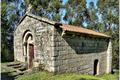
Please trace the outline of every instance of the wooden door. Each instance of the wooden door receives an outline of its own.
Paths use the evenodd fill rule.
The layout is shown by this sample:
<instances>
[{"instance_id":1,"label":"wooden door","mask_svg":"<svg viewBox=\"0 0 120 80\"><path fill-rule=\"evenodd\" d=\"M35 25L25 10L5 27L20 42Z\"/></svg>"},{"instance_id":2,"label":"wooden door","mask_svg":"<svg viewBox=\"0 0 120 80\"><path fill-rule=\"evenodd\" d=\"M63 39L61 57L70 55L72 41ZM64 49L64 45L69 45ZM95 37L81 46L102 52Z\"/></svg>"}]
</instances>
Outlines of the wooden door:
<instances>
[{"instance_id":1,"label":"wooden door","mask_svg":"<svg viewBox=\"0 0 120 80\"><path fill-rule=\"evenodd\" d=\"M29 44L29 63L28 67L31 68L32 68L33 64L34 54L34 45L33 44Z\"/></svg>"}]
</instances>

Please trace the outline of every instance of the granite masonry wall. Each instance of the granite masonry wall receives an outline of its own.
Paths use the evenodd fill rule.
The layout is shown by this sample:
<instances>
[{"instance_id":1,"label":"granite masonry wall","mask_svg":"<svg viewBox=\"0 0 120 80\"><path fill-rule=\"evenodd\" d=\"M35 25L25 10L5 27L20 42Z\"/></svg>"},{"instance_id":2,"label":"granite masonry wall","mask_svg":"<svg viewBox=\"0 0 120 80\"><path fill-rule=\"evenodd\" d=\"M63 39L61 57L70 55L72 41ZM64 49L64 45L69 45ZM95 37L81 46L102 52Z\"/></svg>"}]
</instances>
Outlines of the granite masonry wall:
<instances>
[{"instance_id":1,"label":"granite masonry wall","mask_svg":"<svg viewBox=\"0 0 120 80\"><path fill-rule=\"evenodd\" d=\"M53 67L54 63L53 57L54 55L54 49L53 48L55 47L51 46L54 44L53 40L54 26L44 23L40 23L39 25L40 26L36 28L36 33L35 31L36 36L35 39L35 43L36 47L35 45L36 51L36 59L38 62L39 63L43 65L45 70L47 70L51 72L54 72L54 65Z\"/></svg>"},{"instance_id":2,"label":"granite masonry wall","mask_svg":"<svg viewBox=\"0 0 120 80\"><path fill-rule=\"evenodd\" d=\"M69 72L74 72L86 74L93 74L94 72L94 60L98 59L98 74L102 74L106 72L107 66L107 59L106 61L107 56L106 51L107 53L108 40L107 40L100 38L95 38L79 34L81 35L77 36L73 35L75 34L70 34L67 32L62 36L61 37L62 31L61 33L60 29L56 29L55 31L54 38L54 46L55 62L55 68L56 72L60 73Z\"/></svg>"},{"instance_id":3,"label":"granite masonry wall","mask_svg":"<svg viewBox=\"0 0 120 80\"><path fill-rule=\"evenodd\" d=\"M49 24L49 23L38 20L28 16L27 15L24 19L24 21L22 21L16 29L14 33L14 56L15 60L22 61L20 62L25 62L25 57L27 56L28 58L28 55L24 55L23 46L23 34L24 36L25 32L30 31L33 37L34 53L34 60L38 62L39 64L43 64L44 65L44 69L49 71L52 72L60 73L69 72L73 72L87 74L93 74L94 72L94 62L97 58L98 62L98 74L102 74L108 72L109 74L111 67L111 59L112 55L111 48L112 50L111 44L107 39L103 38L99 38L91 37L87 35L83 35L83 34L76 35L76 33L65 32L65 33L62 37L62 30L58 27Z\"/></svg>"},{"instance_id":4,"label":"granite masonry wall","mask_svg":"<svg viewBox=\"0 0 120 80\"><path fill-rule=\"evenodd\" d=\"M53 48L50 46L53 45L53 32L54 26L49 24L35 19L30 17L26 16L24 20L25 21L22 21L16 29L14 33L14 59L18 61L25 62L25 57L29 55L27 54L28 55L24 55L23 50L23 44L22 39L23 41L23 34L24 36L25 32L30 31L33 36L34 41L33 45L34 43L34 60L37 61L39 61L37 62L44 65L44 69L49 71L53 71L54 69L52 65L54 65L54 63L52 59L52 56L54 52L53 53Z\"/></svg>"},{"instance_id":5,"label":"granite masonry wall","mask_svg":"<svg viewBox=\"0 0 120 80\"><path fill-rule=\"evenodd\" d=\"M25 59L26 55L24 55L23 50L23 35L24 35L26 31L30 31L32 34L34 39L35 36L34 31L35 33L35 23L39 22L38 21L30 18L31 17L25 16L27 17L23 20L25 21L22 21L16 29L14 33L14 59L22 62L25 62Z\"/></svg>"}]
</instances>

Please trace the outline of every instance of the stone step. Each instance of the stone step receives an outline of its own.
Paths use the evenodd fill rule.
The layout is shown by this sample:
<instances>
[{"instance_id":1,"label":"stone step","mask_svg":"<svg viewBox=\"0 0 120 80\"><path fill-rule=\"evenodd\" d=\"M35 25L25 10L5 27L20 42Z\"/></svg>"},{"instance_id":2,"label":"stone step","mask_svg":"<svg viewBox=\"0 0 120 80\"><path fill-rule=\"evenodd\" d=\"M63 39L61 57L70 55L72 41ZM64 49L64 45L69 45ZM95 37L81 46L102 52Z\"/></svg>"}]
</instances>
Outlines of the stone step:
<instances>
[{"instance_id":1,"label":"stone step","mask_svg":"<svg viewBox=\"0 0 120 80\"><path fill-rule=\"evenodd\" d=\"M20 64L18 65L11 66L14 68L19 68L23 66Z\"/></svg>"},{"instance_id":2,"label":"stone step","mask_svg":"<svg viewBox=\"0 0 120 80\"><path fill-rule=\"evenodd\" d=\"M16 72L14 76L19 76L24 74L26 70L26 68L21 65L22 66L16 66L13 68L17 71Z\"/></svg>"},{"instance_id":3,"label":"stone step","mask_svg":"<svg viewBox=\"0 0 120 80\"><path fill-rule=\"evenodd\" d=\"M4 65L3 66L2 64L3 68L11 70L9 71L9 75L10 75L15 78L16 78L22 75L27 74L27 72L26 68L25 63L16 62L12 62Z\"/></svg>"},{"instance_id":4,"label":"stone step","mask_svg":"<svg viewBox=\"0 0 120 80\"><path fill-rule=\"evenodd\" d=\"M23 71L28 70L24 67L20 67L22 68L18 68L18 70Z\"/></svg>"},{"instance_id":5,"label":"stone step","mask_svg":"<svg viewBox=\"0 0 120 80\"><path fill-rule=\"evenodd\" d=\"M16 78L21 77L19 76L29 73L26 71L22 71L17 73L15 73L17 74L13 76Z\"/></svg>"},{"instance_id":6,"label":"stone step","mask_svg":"<svg viewBox=\"0 0 120 80\"><path fill-rule=\"evenodd\" d=\"M17 77L24 74L24 72L20 71L22 72L18 71L20 72L15 72L11 74L15 77Z\"/></svg>"},{"instance_id":7,"label":"stone step","mask_svg":"<svg viewBox=\"0 0 120 80\"><path fill-rule=\"evenodd\" d=\"M7 63L7 67L15 66L16 65L20 65L22 63L20 62L12 62L8 64Z\"/></svg>"}]
</instances>

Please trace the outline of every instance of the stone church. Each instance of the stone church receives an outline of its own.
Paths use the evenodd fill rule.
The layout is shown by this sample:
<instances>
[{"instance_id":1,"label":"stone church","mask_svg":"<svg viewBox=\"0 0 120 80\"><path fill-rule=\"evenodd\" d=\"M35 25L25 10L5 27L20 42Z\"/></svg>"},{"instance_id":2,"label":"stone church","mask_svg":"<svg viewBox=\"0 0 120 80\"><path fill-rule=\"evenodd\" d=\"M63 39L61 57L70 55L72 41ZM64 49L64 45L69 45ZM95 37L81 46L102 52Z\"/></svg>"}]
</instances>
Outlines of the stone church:
<instances>
[{"instance_id":1,"label":"stone church","mask_svg":"<svg viewBox=\"0 0 120 80\"><path fill-rule=\"evenodd\" d=\"M35 63L39 65L37 66L38 68L40 64L44 65L44 70L48 70L46 71L57 73L72 72L84 74L88 74L97 75L111 72L112 64L112 50L111 37L102 33L97 32L95 31L80 27L71 25L61 24L63 23L58 23L54 21L51 21L45 18L41 17L28 13L26 13L20 21L17 28L15 29L14 36L14 57L15 61L26 62L27 64L27 69L31 69L36 66L34 65Z\"/></svg>"}]
</instances>

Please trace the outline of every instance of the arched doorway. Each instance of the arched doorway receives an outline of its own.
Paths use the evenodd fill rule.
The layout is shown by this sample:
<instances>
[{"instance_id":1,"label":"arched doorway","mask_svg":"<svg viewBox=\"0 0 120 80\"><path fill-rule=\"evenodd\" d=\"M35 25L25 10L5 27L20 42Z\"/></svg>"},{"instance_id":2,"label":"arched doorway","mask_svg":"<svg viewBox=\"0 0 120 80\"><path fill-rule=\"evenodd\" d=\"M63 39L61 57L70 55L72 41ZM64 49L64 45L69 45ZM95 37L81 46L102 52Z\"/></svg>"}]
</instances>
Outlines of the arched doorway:
<instances>
[{"instance_id":1,"label":"arched doorway","mask_svg":"<svg viewBox=\"0 0 120 80\"><path fill-rule=\"evenodd\" d=\"M99 65L98 67L99 62L98 64L98 59L95 59L94 62L94 73L92 74L97 75L98 75Z\"/></svg>"},{"instance_id":2,"label":"arched doorway","mask_svg":"<svg viewBox=\"0 0 120 80\"><path fill-rule=\"evenodd\" d=\"M34 46L33 41L34 43L33 38L33 36L31 32L29 31L25 31L24 35L23 36L23 54L25 58L25 63L26 61L28 65L28 69L32 68L33 64L34 54Z\"/></svg>"}]
</instances>

